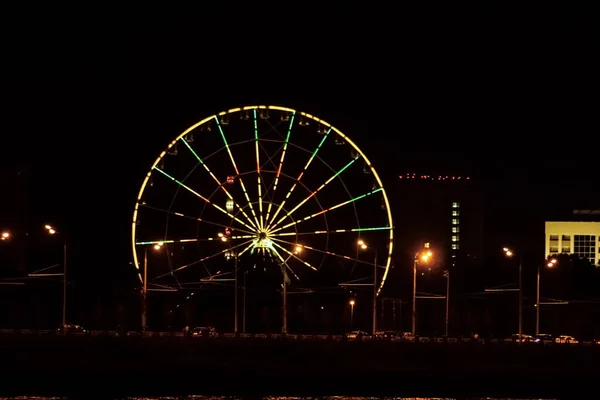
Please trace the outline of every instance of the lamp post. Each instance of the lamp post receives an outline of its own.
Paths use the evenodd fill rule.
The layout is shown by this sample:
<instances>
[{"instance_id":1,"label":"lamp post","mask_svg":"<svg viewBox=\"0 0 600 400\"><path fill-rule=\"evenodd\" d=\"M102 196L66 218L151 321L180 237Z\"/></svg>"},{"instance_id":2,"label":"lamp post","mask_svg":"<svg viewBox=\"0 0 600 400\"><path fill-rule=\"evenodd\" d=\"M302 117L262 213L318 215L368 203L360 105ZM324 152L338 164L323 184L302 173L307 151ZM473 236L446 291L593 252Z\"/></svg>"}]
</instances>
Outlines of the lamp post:
<instances>
[{"instance_id":1,"label":"lamp post","mask_svg":"<svg viewBox=\"0 0 600 400\"><path fill-rule=\"evenodd\" d=\"M373 274L373 288L372 321L372 334L375 335L377 326L377 318L376 314L377 308L377 272L378 252L376 247L374 248L369 246L362 240L358 240L357 244L359 245L361 249L366 250L370 249L374 251Z\"/></svg>"},{"instance_id":2,"label":"lamp post","mask_svg":"<svg viewBox=\"0 0 600 400\"><path fill-rule=\"evenodd\" d=\"M448 337L449 331L449 310L450 288L450 272L451 271L447 270L444 272L444 276L446 279L446 288L445 309L445 336Z\"/></svg>"},{"instance_id":3,"label":"lamp post","mask_svg":"<svg viewBox=\"0 0 600 400\"><path fill-rule=\"evenodd\" d=\"M63 234L63 281L62 316L62 331L66 334L65 328L66 324L67 292L67 240ZM58 231L50 225L45 225L44 227L48 233L48 234L53 235L58 234Z\"/></svg>"},{"instance_id":4,"label":"lamp post","mask_svg":"<svg viewBox=\"0 0 600 400\"><path fill-rule=\"evenodd\" d=\"M523 303L522 278L522 273L523 263L522 254L519 254L518 280L519 303L518 308L518 329L519 341L522 337L522 325ZM511 249L505 247L503 250L507 257L512 257L514 254Z\"/></svg>"},{"instance_id":5,"label":"lamp post","mask_svg":"<svg viewBox=\"0 0 600 400\"><path fill-rule=\"evenodd\" d=\"M541 269L541 265L539 265L537 271L537 276L536 299L536 328L535 330L536 336L539 335L540 321L540 283ZM552 259L547 262L546 266L549 268L553 268L558 262L556 259Z\"/></svg>"},{"instance_id":6,"label":"lamp post","mask_svg":"<svg viewBox=\"0 0 600 400\"><path fill-rule=\"evenodd\" d=\"M234 261L234 270L235 278L234 285L235 289L234 296L234 333L237 337L238 331L238 325L239 321L238 310L239 305L238 294L239 290L238 285L238 258L237 253L233 253Z\"/></svg>"},{"instance_id":7,"label":"lamp post","mask_svg":"<svg viewBox=\"0 0 600 400\"><path fill-rule=\"evenodd\" d=\"M427 263L431 258L433 254L429 249L429 243L425 243L425 251L415 253L413 265L413 280L412 303L412 327L411 332L413 336L416 336L416 289L417 267L420 261Z\"/></svg>"},{"instance_id":8,"label":"lamp post","mask_svg":"<svg viewBox=\"0 0 600 400\"><path fill-rule=\"evenodd\" d=\"M288 266L287 263L289 259L293 256L298 254L302 252L302 245L297 244L294 249L293 253L290 253L288 257L284 261L282 264L282 326L282 333L283 335L287 334L287 291L288 277L287 270Z\"/></svg>"},{"instance_id":9,"label":"lamp post","mask_svg":"<svg viewBox=\"0 0 600 400\"><path fill-rule=\"evenodd\" d=\"M354 310L355 300L350 300L349 303L351 309L350 318L350 327L352 330L353 326L353 320Z\"/></svg>"},{"instance_id":10,"label":"lamp post","mask_svg":"<svg viewBox=\"0 0 600 400\"><path fill-rule=\"evenodd\" d=\"M143 272L142 300L141 311L141 332L145 333L147 329L147 311L148 307L147 303L148 295L147 279L148 267L148 255L147 246L144 247ZM160 251L163 246L163 242L157 242L152 246L155 251Z\"/></svg>"}]
</instances>

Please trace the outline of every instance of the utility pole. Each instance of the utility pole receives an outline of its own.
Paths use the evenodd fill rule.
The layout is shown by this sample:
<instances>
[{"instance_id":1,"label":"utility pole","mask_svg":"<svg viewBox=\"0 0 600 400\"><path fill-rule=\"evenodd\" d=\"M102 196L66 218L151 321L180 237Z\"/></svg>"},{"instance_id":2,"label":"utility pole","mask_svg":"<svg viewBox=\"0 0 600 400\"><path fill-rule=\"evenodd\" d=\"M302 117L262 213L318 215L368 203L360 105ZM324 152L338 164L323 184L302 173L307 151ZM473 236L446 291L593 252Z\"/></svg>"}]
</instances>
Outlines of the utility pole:
<instances>
[{"instance_id":1,"label":"utility pole","mask_svg":"<svg viewBox=\"0 0 600 400\"><path fill-rule=\"evenodd\" d=\"M63 332L67 333L65 327L66 325L66 319L67 297L67 241L65 238L63 249L63 293L62 316L62 322Z\"/></svg>"},{"instance_id":2,"label":"utility pole","mask_svg":"<svg viewBox=\"0 0 600 400\"><path fill-rule=\"evenodd\" d=\"M286 276L287 278L286 269L286 263L282 263L282 273L283 277L282 288L282 334L287 334L287 287Z\"/></svg>"},{"instance_id":3,"label":"utility pole","mask_svg":"<svg viewBox=\"0 0 600 400\"><path fill-rule=\"evenodd\" d=\"M234 294L234 334L237 335L238 333L238 323L239 319L238 312L238 294L239 290L238 289L238 258L237 253L233 253L234 259L234 275L235 273L234 282L235 291Z\"/></svg>"},{"instance_id":4,"label":"utility pole","mask_svg":"<svg viewBox=\"0 0 600 400\"><path fill-rule=\"evenodd\" d=\"M246 334L246 279L247 271L244 271L243 284L243 313L242 328L242 332Z\"/></svg>"},{"instance_id":5,"label":"utility pole","mask_svg":"<svg viewBox=\"0 0 600 400\"><path fill-rule=\"evenodd\" d=\"M536 325L535 332L536 336L539 335L540 327L540 278L541 268L542 267L538 266L537 273L537 278L536 299Z\"/></svg>"},{"instance_id":6,"label":"utility pole","mask_svg":"<svg viewBox=\"0 0 600 400\"><path fill-rule=\"evenodd\" d=\"M144 246L144 252L143 269L144 267L143 276L142 302L141 326L142 333L146 333L147 323L147 272L148 268L147 253L147 248L148 247Z\"/></svg>"},{"instance_id":7,"label":"utility pole","mask_svg":"<svg viewBox=\"0 0 600 400\"><path fill-rule=\"evenodd\" d=\"M374 262L373 285L373 297L372 320L372 331L373 337L376 333L377 323L377 317L376 313L377 309L377 269L378 255L377 248L375 248Z\"/></svg>"},{"instance_id":8,"label":"utility pole","mask_svg":"<svg viewBox=\"0 0 600 400\"><path fill-rule=\"evenodd\" d=\"M445 320L445 335L447 339L449 332L449 310L450 288L450 271L446 270L444 276L445 274L446 280L446 289Z\"/></svg>"},{"instance_id":9,"label":"utility pole","mask_svg":"<svg viewBox=\"0 0 600 400\"><path fill-rule=\"evenodd\" d=\"M522 278L522 274L523 258L521 254L519 256L519 308L518 319L519 317L518 326L518 330L519 338L521 341L522 337L522 325L523 303L523 295Z\"/></svg>"},{"instance_id":10,"label":"utility pole","mask_svg":"<svg viewBox=\"0 0 600 400\"><path fill-rule=\"evenodd\" d=\"M413 336L416 336L416 289L417 267L417 257L416 255L414 260L413 267L413 279L412 302L412 327L411 332Z\"/></svg>"}]
</instances>

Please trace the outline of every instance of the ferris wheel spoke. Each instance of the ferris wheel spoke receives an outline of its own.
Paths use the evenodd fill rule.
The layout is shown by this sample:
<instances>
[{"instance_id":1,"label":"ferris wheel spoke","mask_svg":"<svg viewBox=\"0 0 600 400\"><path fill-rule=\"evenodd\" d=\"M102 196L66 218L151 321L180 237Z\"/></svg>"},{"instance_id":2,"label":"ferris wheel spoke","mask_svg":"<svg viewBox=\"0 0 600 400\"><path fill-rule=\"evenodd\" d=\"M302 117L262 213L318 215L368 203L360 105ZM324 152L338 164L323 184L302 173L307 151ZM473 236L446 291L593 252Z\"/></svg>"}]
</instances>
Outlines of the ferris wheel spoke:
<instances>
[{"instance_id":1,"label":"ferris wheel spoke","mask_svg":"<svg viewBox=\"0 0 600 400\"><path fill-rule=\"evenodd\" d=\"M374 263L347 256L335 253L335 252L328 251L316 248L304 244L301 245L302 249L306 249L320 253L348 260L365 264L370 265L374 265ZM272 238L273 241L281 242L287 244L294 245L296 244L285 240L276 238Z\"/></svg>"},{"instance_id":2,"label":"ferris wheel spoke","mask_svg":"<svg viewBox=\"0 0 600 400\"><path fill-rule=\"evenodd\" d=\"M294 232L296 231L289 232L273 233L269 233L270 238L287 236L304 235L313 235L326 234L343 233L358 232L369 231L390 230L393 228L389 226L385 226L381 227L373 227L361 228L343 229L327 231L327 230L320 231L306 232Z\"/></svg>"},{"instance_id":3,"label":"ferris wheel spoke","mask_svg":"<svg viewBox=\"0 0 600 400\"><path fill-rule=\"evenodd\" d=\"M293 192L302 178L305 172L314 159L328 136L331 131L331 127L323 137L319 144L309 158L302 170L297 177L291 188L286 195L284 199L280 204L276 211L273 215L270 221L268 219L267 226L267 231L285 204L287 200Z\"/></svg>"},{"instance_id":4,"label":"ferris wheel spoke","mask_svg":"<svg viewBox=\"0 0 600 400\"><path fill-rule=\"evenodd\" d=\"M290 115L290 121L284 143L279 164L276 175L274 180L272 193L271 195L271 199L274 200L275 193L277 189L279 180L284 162L287 149L292 129L295 115L295 112ZM265 219L267 221L269 221L269 217L272 207L273 201L271 201L268 206L268 207Z\"/></svg>"},{"instance_id":5,"label":"ferris wheel spoke","mask_svg":"<svg viewBox=\"0 0 600 400\"><path fill-rule=\"evenodd\" d=\"M207 172L217 184L220 189L224 192L229 199L233 201L235 207L237 207L245 218L246 218L251 225L254 225L254 223L239 204L233 199L233 197L225 187L221 181L217 178L208 166L203 160L192 148L189 144L187 140L182 137L180 140L182 141L192 154L198 161L200 165L202 165Z\"/></svg>"},{"instance_id":6,"label":"ferris wheel spoke","mask_svg":"<svg viewBox=\"0 0 600 400\"><path fill-rule=\"evenodd\" d=\"M140 206L168 214L188 219L195 221L204 223L225 228L230 228L229 225L222 224L210 221L201 218L189 216L182 213L166 210L156 207L145 204L140 204ZM237 231L249 234L254 234L254 232L239 228L236 228Z\"/></svg>"},{"instance_id":7,"label":"ferris wheel spoke","mask_svg":"<svg viewBox=\"0 0 600 400\"><path fill-rule=\"evenodd\" d=\"M289 223L283 226L277 228L270 231L270 233L274 233L308 220L331 211L338 208L355 202L366 197L381 191L383 188L378 188L374 190L333 206L310 215L303 218ZM292 209L284 218L288 217L295 210Z\"/></svg>"},{"instance_id":8,"label":"ferris wheel spoke","mask_svg":"<svg viewBox=\"0 0 600 400\"><path fill-rule=\"evenodd\" d=\"M248 240L234 246L230 246L209 256L206 256L200 259L190 263L177 268L167 273L158 276L154 279L159 279L166 276L171 275L182 270L194 265L205 262L206 261L222 254L224 254L229 251L243 246L247 244L253 240Z\"/></svg>"},{"instance_id":9,"label":"ferris wheel spoke","mask_svg":"<svg viewBox=\"0 0 600 400\"><path fill-rule=\"evenodd\" d=\"M136 242L136 245L142 245L165 244L187 243L196 242L219 241L225 241L220 237L209 237L205 238L201 238L181 239L161 239L157 240ZM239 235L235 236L227 237L227 240L232 239L230 240L245 239L252 239L256 237L256 235Z\"/></svg>"},{"instance_id":10,"label":"ferris wheel spoke","mask_svg":"<svg viewBox=\"0 0 600 400\"><path fill-rule=\"evenodd\" d=\"M237 255L238 258L249 250L250 250L254 247L255 243L255 242L253 239L250 244L239 252Z\"/></svg>"},{"instance_id":11,"label":"ferris wheel spoke","mask_svg":"<svg viewBox=\"0 0 600 400\"><path fill-rule=\"evenodd\" d=\"M255 141L256 163L257 179L259 203L259 208L260 224L259 229L264 230L263 208L262 199L262 191L261 174L260 157L258 135L258 128L257 113L255 108L253 111L254 135Z\"/></svg>"},{"instance_id":12,"label":"ferris wheel spoke","mask_svg":"<svg viewBox=\"0 0 600 400\"><path fill-rule=\"evenodd\" d=\"M260 224L253 206L245 186L230 148L227 140L224 133L218 117L216 115L214 118L218 127L222 139L235 171L236 175L239 179L242 190L247 201L249 207L256 223L256 226L259 228Z\"/></svg>"},{"instance_id":13,"label":"ferris wheel spoke","mask_svg":"<svg viewBox=\"0 0 600 400\"><path fill-rule=\"evenodd\" d=\"M155 166L154 169L158 171L166 177L170 179L176 183L201 199L224 214L246 227L252 231L254 228L247 224L237 217L231 214L205 197L203 196L180 181L171 176L159 168Z\"/></svg>"},{"instance_id":14,"label":"ferris wheel spoke","mask_svg":"<svg viewBox=\"0 0 600 400\"><path fill-rule=\"evenodd\" d=\"M295 254L276 242L272 242L274 246L276 246L289 255L288 259L288 261L290 257L295 259L297 260L311 269L316 271L317 269L309 263L305 261L300 258ZM287 260L283 260L284 264L287 264Z\"/></svg>"},{"instance_id":15,"label":"ferris wheel spoke","mask_svg":"<svg viewBox=\"0 0 600 400\"><path fill-rule=\"evenodd\" d=\"M307 197L296 205L289 213L290 215L299 208L314 196L321 190L348 168L359 158L357 157L353 157L348 164L345 165L326 181ZM294 190L310 164L323 144L328 135L325 135L319 144L317 148L313 153L304 167L296 179L296 181L281 203L281 206L283 206ZM278 209L271 219L271 223L269 225L269 229L281 223L288 216L283 216L279 221L275 222L275 219L280 210Z\"/></svg>"}]
</instances>

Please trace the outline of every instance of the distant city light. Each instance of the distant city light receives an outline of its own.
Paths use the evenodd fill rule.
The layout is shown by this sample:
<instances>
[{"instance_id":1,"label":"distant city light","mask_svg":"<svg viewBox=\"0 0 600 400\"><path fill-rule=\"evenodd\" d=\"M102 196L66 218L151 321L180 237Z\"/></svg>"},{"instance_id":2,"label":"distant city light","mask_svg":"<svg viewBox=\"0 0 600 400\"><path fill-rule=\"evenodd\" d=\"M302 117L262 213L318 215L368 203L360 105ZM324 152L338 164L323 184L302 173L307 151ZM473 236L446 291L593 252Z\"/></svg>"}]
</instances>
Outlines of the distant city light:
<instances>
[{"instance_id":1,"label":"distant city light","mask_svg":"<svg viewBox=\"0 0 600 400\"><path fill-rule=\"evenodd\" d=\"M470 180L470 176L466 176L436 175L425 175L421 174L421 175L414 173L406 173L398 176L399 179L414 180L424 180L435 181L458 180Z\"/></svg>"}]
</instances>

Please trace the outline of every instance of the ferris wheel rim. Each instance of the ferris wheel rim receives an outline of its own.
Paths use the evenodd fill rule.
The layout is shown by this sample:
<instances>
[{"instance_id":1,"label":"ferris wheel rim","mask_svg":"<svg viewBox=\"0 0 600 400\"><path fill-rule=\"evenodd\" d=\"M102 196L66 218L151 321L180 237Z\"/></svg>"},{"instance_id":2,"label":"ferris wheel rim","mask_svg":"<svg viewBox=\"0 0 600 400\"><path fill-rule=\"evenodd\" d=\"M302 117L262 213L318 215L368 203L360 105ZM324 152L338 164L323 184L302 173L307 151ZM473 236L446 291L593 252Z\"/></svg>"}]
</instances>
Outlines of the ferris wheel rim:
<instances>
[{"instance_id":1,"label":"ferris wheel rim","mask_svg":"<svg viewBox=\"0 0 600 400\"><path fill-rule=\"evenodd\" d=\"M387 252L384 265L375 265L375 267L384 267L383 275L375 293L379 295L386 281L392 261L393 248L394 242L394 229L390 203L384 185L377 171L374 167L369 159L356 143L340 130L326 121L319 118L311 114L286 107L270 105L254 105L229 109L207 117L192 125L181 133L173 140L166 147L155 160L143 180L136 198L133 214L131 230L131 242L133 257L133 264L136 269L138 279L143 282L137 251L138 247L138 243L136 243L137 225L140 207L145 205L142 199L151 177L152 173L165 157L171 148L189 133L210 121L216 120L218 125L219 117L243 111L262 110L270 110L281 111L296 114L314 121L328 128L350 145L360 156L373 175L381 192L386 213L389 235L387 241Z\"/></svg>"}]
</instances>

